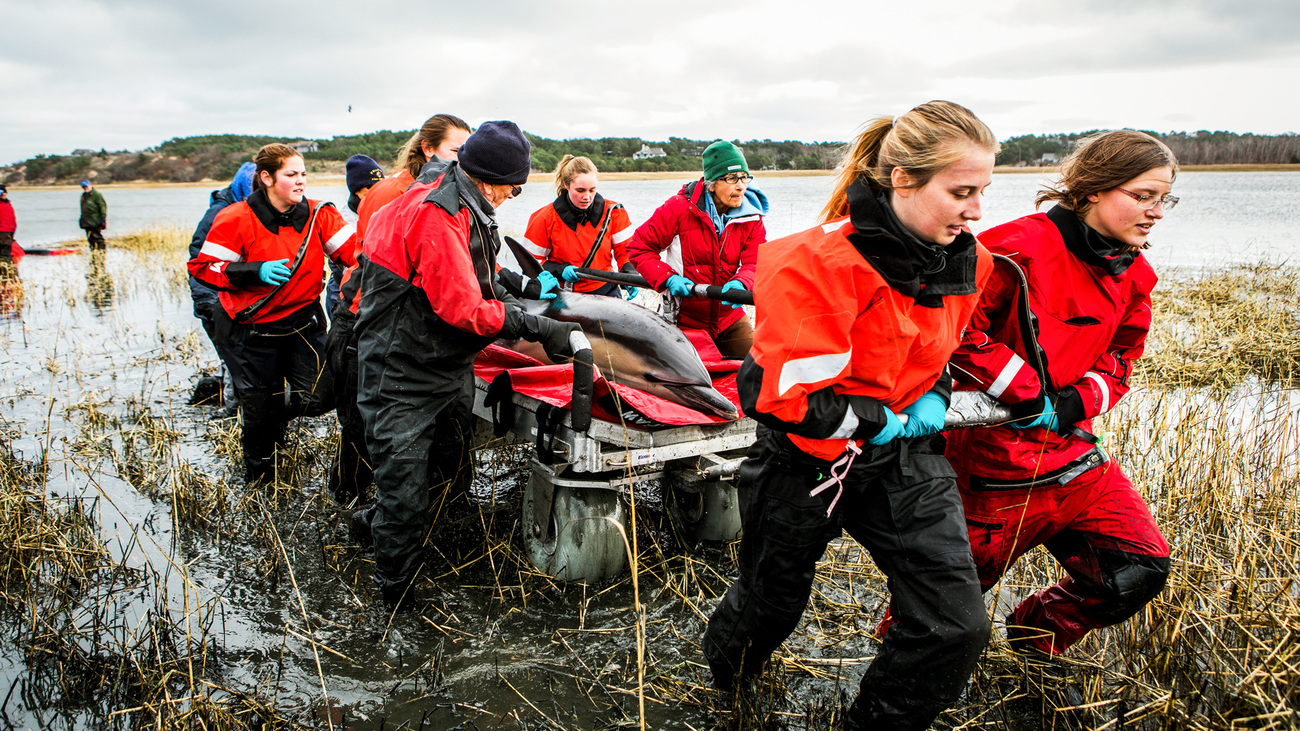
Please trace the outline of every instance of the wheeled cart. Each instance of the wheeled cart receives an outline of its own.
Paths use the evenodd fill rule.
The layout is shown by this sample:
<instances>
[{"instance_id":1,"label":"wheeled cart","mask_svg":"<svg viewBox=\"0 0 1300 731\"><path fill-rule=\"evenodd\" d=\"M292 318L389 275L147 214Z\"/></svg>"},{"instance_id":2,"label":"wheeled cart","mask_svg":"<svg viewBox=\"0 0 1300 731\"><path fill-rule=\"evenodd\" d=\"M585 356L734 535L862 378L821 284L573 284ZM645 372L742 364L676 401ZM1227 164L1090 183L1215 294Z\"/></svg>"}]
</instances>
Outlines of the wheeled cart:
<instances>
[{"instance_id":1,"label":"wheeled cart","mask_svg":"<svg viewBox=\"0 0 1300 731\"><path fill-rule=\"evenodd\" d=\"M621 574L627 563L628 498L637 483L658 480L665 507L679 538L686 544L736 539L741 527L733 478L748 446L754 441L755 422L747 418L716 424L643 428L593 419L586 432L572 429L570 413L518 392L508 394L510 404L489 405L489 383L477 378L474 410L483 428L502 423L501 409L514 411L507 421L509 436L536 446L523 496L522 532L526 551L537 569L559 579L591 582Z\"/></svg>"}]
</instances>

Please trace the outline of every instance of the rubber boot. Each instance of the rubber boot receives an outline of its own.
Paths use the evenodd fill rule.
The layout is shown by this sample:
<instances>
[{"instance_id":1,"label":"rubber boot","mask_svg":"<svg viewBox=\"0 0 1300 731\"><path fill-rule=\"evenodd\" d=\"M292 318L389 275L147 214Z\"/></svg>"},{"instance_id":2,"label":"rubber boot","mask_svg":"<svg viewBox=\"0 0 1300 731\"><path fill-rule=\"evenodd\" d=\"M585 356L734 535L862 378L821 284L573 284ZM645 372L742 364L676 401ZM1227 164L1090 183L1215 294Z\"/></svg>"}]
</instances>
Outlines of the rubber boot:
<instances>
[{"instance_id":1,"label":"rubber boot","mask_svg":"<svg viewBox=\"0 0 1300 731\"><path fill-rule=\"evenodd\" d=\"M243 448L245 467L245 480L248 484L273 482L276 474L275 457L276 447L282 445L285 425L283 418L283 396L281 392L271 392L258 389L245 392L241 403L241 443Z\"/></svg>"}]
</instances>

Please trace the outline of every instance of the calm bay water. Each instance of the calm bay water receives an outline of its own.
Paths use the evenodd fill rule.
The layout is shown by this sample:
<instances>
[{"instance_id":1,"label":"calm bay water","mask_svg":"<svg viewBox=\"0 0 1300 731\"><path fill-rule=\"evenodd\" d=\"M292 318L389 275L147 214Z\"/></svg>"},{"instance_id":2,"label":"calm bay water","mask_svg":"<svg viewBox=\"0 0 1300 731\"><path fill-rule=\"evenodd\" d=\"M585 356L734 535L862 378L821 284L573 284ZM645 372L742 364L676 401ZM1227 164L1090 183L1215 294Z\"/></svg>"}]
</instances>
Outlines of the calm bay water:
<instances>
[{"instance_id":1,"label":"calm bay water","mask_svg":"<svg viewBox=\"0 0 1300 731\"><path fill-rule=\"evenodd\" d=\"M1181 198L1179 206L1154 228L1150 256L1157 267L1198 267L1263 260L1283 261L1300 253L1300 235L1291 223L1300 215L1300 172L1189 172L1179 175L1173 192ZM119 235L160 222L191 229L205 212L211 191L205 187L103 188L109 208L109 235ZM10 193L19 222L18 240L29 246L45 246L55 242L83 238L77 226L79 190L17 190ZM771 209L767 222L769 237L775 238L812 226L834 180L828 176L764 178L760 175L754 183L767 195ZM972 227L977 232L1033 211L1033 194L1049 179L1046 175L998 173L985 199L984 218ZM688 178L674 180L602 181L599 188L605 196L625 204L634 224L641 223ZM505 233L522 234L530 214L554 198L549 185L539 183L526 186L522 195L503 206L498 215ZM308 196L330 200L346 211L347 191L342 184L309 185Z\"/></svg>"}]
</instances>

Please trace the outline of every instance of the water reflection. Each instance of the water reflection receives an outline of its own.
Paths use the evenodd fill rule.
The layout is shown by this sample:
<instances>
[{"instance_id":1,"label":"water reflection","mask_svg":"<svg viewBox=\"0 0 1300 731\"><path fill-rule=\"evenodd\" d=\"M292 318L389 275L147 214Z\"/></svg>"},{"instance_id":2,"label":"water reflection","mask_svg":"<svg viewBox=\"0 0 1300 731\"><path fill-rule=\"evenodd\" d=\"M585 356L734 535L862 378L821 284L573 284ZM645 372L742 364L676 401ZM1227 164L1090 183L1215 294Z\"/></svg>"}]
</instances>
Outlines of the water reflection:
<instances>
[{"instance_id":1,"label":"water reflection","mask_svg":"<svg viewBox=\"0 0 1300 731\"><path fill-rule=\"evenodd\" d=\"M18 275L16 262L11 258L0 258L0 322L12 322L21 320L24 292L22 282Z\"/></svg>"},{"instance_id":2,"label":"water reflection","mask_svg":"<svg viewBox=\"0 0 1300 731\"><path fill-rule=\"evenodd\" d=\"M112 278L109 274L106 265L106 250L92 250L89 255L89 263L86 275L87 292L86 296L88 302L98 315L113 309L114 305L114 288Z\"/></svg>"}]
</instances>

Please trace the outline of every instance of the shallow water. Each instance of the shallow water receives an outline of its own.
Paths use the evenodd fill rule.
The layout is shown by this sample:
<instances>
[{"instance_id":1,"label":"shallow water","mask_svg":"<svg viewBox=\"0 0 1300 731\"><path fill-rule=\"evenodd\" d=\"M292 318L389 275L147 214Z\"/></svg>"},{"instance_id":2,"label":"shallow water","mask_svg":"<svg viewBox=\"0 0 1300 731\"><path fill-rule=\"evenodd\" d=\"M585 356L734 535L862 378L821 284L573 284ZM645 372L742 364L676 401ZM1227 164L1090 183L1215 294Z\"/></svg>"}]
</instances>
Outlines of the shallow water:
<instances>
[{"instance_id":1,"label":"shallow water","mask_svg":"<svg viewBox=\"0 0 1300 731\"><path fill-rule=\"evenodd\" d=\"M272 700L281 715L324 728L326 716L351 728L382 728L404 723L431 728L610 728L637 718L635 608L629 579L605 586L556 588L520 563L516 520L523 466L507 461L492 480L480 478L475 506L462 508L439 533L420 596L429 606L419 614L388 617L369 585L370 557L347 539L346 515L320 495L331 420L306 420L296 428L310 476L290 489L254 500L244 490L230 458L215 452L224 432L208 421L211 409L185 405L196 372L215 367L215 356L193 320L177 262L111 249L106 256L25 257L18 267L19 281L0 288L0 426L15 433L11 445L27 460L49 455L46 494L91 506L112 557L150 577L140 587L113 595L109 613L118 619L123 637L136 637L159 597L173 620L213 639L211 679L226 688ZM647 622L647 728L708 728L718 724L697 644L707 615L733 575L730 561L717 550L692 557L669 545L639 581ZM1161 227L1168 238L1181 231L1189 240L1177 264L1288 255L1298 245L1293 232L1273 216L1244 213L1266 200L1277 214L1296 211L1300 177L1289 173L1207 173L1179 176L1181 205ZM876 646L868 637L884 588L860 555L849 558L863 563L863 578L826 589L819 601L855 608L856 615L826 629L807 623L786 646L800 658L852 658L840 678L788 677L793 709L834 702L838 689L853 687ZM176 432L151 463L164 472L190 466L228 491L211 523L198 524L123 466L124 441L138 439L144 413ZM95 726L97 717L87 708L62 721L25 691L28 665L21 647L0 636L0 693L15 689L2 709L15 726ZM158 206L186 229L201 215L208 191L178 188L109 190L122 196L114 222L154 223ZM769 227L775 236L811 223L830 178L761 180L774 205ZM610 181L602 189L644 216L679 184L660 181ZM990 197L985 220L1017 216L1038 180L1036 176L999 175L994 190L1012 190L1005 198ZM503 211L503 225L521 230L527 214L550 198L536 185ZM75 191L23 191L18 196L48 201L48 218L75 202ZM669 543L647 512L639 538ZM1192 202L1209 198L1232 210L1217 218ZM20 240L40 219L19 207ZM64 229L50 228L49 243L67 235ZM120 422L96 427L92 414ZM150 203L132 210L128 195Z\"/></svg>"},{"instance_id":2,"label":"shallow water","mask_svg":"<svg viewBox=\"0 0 1300 731\"><path fill-rule=\"evenodd\" d=\"M1150 256L1157 268L1214 266L1229 263L1288 260L1300 253L1300 230L1293 224L1300 212L1300 172L1186 172L1179 175L1173 189L1181 203L1152 231ZM120 235L162 221L172 222L189 232L206 209L211 192L203 187L103 188L109 208L109 235ZM29 246L45 246L60 241L85 239L77 226L79 191L30 189L10 192L19 224L18 240ZM834 182L830 176L764 178L760 172L754 183L768 198L770 209L766 224L770 239L814 226L819 210ZM1040 174L996 173L983 203L984 217L971 227L976 233L1019 216L1033 213L1033 195L1050 178ZM634 225L639 225L689 178L678 180L604 181L599 186L601 194L624 204ZM500 207L499 221L506 234L522 235L530 214L554 199L553 191L545 184L530 184L519 197ZM312 186L309 180L308 196L332 201L346 211L347 191L341 183Z\"/></svg>"}]
</instances>

